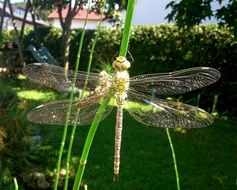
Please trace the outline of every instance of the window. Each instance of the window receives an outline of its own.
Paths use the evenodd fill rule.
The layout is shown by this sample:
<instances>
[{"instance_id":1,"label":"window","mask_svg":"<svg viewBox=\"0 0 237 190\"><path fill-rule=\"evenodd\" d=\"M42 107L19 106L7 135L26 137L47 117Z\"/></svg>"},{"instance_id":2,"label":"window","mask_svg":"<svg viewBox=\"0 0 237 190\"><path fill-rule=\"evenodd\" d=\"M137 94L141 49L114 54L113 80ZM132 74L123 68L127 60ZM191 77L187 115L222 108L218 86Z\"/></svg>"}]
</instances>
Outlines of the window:
<instances>
[{"instance_id":1,"label":"window","mask_svg":"<svg viewBox=\"0 0 237 190\"><path fill-rule=\"evenodd\" d=\"M15 10L16 13L22 16L24 16L25 12L25 10L19 7L18 6Z\"/></svg>"}]
</instances>

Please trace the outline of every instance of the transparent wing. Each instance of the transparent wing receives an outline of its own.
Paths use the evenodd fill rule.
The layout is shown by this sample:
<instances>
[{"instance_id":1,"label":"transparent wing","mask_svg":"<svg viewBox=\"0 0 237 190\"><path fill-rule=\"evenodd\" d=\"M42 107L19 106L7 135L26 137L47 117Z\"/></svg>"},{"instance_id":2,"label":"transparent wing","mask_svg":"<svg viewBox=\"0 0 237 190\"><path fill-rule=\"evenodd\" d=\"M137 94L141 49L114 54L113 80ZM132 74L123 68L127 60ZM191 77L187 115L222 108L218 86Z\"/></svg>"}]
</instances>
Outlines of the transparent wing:
<instances>
[{"instance_id":1,"label":"transparent wing","mask_svg":"<svg viewBox=\"0 0 237 190\"><path fill-rule=\"evenodd\" d=\"M69 70L67 76L65 74L64 68L58 66L52 65L45 63L34 63L32 64L26 65L23 69L23 74L28 78L34 81L35 82L42 84L46 86L54 89L60 92L67 92L71 91L74 72L75 71ZM95 89L99 81L99 74L95 73L90 73L89 78L88 76L87 90L92 91ZM82 71L78 72L75 85L76 89L82 89L86 79L86 72L80 72Z\"/></svg>"},{"instance_id":2,"label":"transparent wing","mask_svg":"<svg viewBox=\"0 0 237 190\"><path fill-rule=\"evenodd\" d=\"M138 121L142 123L150 126L166 128L182 127L187 128L192 128L205 127L213 123L213 119L208 113L201 109L193 106L178 102L169 101L158 99L153 99L152 97L130 91L128 95L128 100L125 105L131 115Z\"/></svg>"},{"instance_id":3,"label":"transparent wing","mask_svg":"<svg viewBox=\"0 0 237 190\"><path fill-rule=\"evenodd\" d=\"M60 125L64 125L65 123L67 113L70 101L71 100L65 100L61 101L56 101L48 103L46 103L35 108L29 113L27 117L29 121L36 123L43 124ZM72 104L71 111L68 122L71 125L75 124L82 125L87 125L91 123L101 103L97 102L82 104L78 100L74 100ZM113 107L109 106L104 114L102 118L103 119L107 116L108 116L112 109L112 108ZM80 108L79 117L77 123L75 119L76 118L76 114L79 108Z\"/></svg>"},{"instance_id":4,"label":"transparent wing","mask_svg":"<svg viewBox=\"0 0 237 190\"><path fill-rule=\"evenodd\" d=\"M212 68L206 67L193 67L195 68L191 68L177 71L168 73L160 73L154 74L140 75L130 78L130 88L143 93L147 94L151 94L155 92L160 95L169 95L182 93L194 90L211 84L217 81L220 77L220 72Z\"/></svg>"}]
</instances>

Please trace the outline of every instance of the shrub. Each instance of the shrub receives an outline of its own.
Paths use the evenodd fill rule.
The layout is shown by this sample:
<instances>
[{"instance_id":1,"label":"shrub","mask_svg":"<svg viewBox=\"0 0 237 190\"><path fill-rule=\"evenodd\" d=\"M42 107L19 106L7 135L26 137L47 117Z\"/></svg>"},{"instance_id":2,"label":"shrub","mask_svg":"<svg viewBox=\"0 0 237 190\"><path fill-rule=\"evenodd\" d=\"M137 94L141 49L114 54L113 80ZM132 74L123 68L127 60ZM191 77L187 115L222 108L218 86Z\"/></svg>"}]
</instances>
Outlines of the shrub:
<instances>
[{"instance_id":1,"label":"shrub","mask_svg":"<svg viewBox=\"0 0 237 190\"><path fill-rule=\"evenodd\" d=\"M237 103L233 101L236 97L237 76L235 72L237 69L237 41L232 33L225 27L219 27L216 25L209 25L197 26L188 31L179 29L173 25L160 25L156 26L141 26L133 28L129 50L134 60L130 69L130 76L139 74L172 71L191 67L202 66L207 66L216 68L222 73L222 77L220 81L213 85L200 91L196 91L196 94L201 93L201 100L204 104L204 108L211 108L214 95L219 95L218 110L227 111L231 114L236 114L237 110ZM110 61L118 54L121 37L121 31L116 29L101 29L96 46L93 61L94 67L101 64L101 60ZM60 41L61 31L58 29L41 29L36 32L32 31L24 36L24 44L26 48L29 43L33 43L31 39L36 35L56 58L60 57ZM80 69L85 71L89 55L89 49L91 46L91 40L94 35L94 31L88 30L85 35L83 50L81 57ZM73 30L70 51L70 61L72 68L76 61L78 45L82 30Z\"/></svg>"},{"instance_id":2,"label":"shrub","mask_svg":"<svg viewBox=\"0 0 237 190\"><path fill-rule=\"evenodd\" d=\"M130 72L131 76L139 74L173 71L190 67L205 66L216 68L221 72L222 76L220 80L215 84L209 87L184 95L185 99L188 100L192 97L201 94L201 107L210 110L215 95L219 95L218 106L218 111L226 111L230 114L236 114L237 103L233 101L237 98L236 95L237 76L235 72L237 69L237 41L232 33L227 28L223 27L221 28L215 25L197 26L188 31L180 30L175 25L161 25L157 26L140 26L133 29L129 50L134 58ZM113 49L120 43L120 32L113 30L102 30L97 45L95 53L96 56L106 58L113 55L117 51Z\"/></svg>"}]
</instances>

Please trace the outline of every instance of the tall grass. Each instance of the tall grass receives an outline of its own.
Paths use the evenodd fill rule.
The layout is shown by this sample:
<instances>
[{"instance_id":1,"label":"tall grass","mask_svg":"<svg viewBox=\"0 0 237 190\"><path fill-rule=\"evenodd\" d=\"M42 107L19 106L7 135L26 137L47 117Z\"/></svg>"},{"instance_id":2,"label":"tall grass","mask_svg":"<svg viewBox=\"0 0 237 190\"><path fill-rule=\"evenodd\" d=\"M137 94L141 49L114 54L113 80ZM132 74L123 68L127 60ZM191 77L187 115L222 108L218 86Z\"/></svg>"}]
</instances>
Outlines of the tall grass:
<instances>
[{"instance_id":1,"label":"tall grass","mask_svg":"<svg viewBox=\"0 0 237 190\"><path fill-rule=\"evenodd\" d=\"M80 186L81 182L83 176L89 153L94 137L101 119L109 103L112 95L110 91L106 99L103 100L98 110L92 123L86 139L80 159L79 167L78 167L73 187L73 190L78 190ZM81 53L85 32L86 23L87 23L88 14L87 12L86 20L84 24L84 28L82 33L78 50L76 65L74 74L74 78L73 83L72 92L70 96L70 103L68 111L66 117L66 122L64 126L64 129L58 158L56 176L55 180L54 189L56 190L58 186L58 181L61 164L62 155L66 139L68 127L68 120L70 115L73 99L73 90L75 87L75 83L79 66ZM128 4L126 17L125 22L122 39L120 49L119 56L126 56L128 49L132 23L133 14L136 0L129 0ZM77 125L75 124L72 130L68 147L68 150L66 162L66 176L64 186L64 190L68 190L69 169L72 149L74 138L75 133ZM170 135L168 129L166 129L167 135L172 153L174 164L175 173L176 175L177 189L180 190L179 178L174 149ZM98 34L97 32L92 48L90 56L88 65L87 74L89 75L94 50ZM82 91L81 98L86 87L86 81ZM76 115L77 119L75 120L77 121L80 110L80 108Z\"/></svg>"},{"instance_id":2,"label":"tall grass","mask_svg":"<svg viewBox=\"0 0 237 190\"><path fill-rule=\"evenodd\" d=\"M76 176L73 187L73 190L78 190L80 186L81 182L84 172L88 156L92 142L98 126L103 115L106 109L111 98L111 93L110 91L106 99L102 101L101 105L98 110L92 123L86 139L85 143L80 160L80 163L77 171ZM128 3L127 13L125 21L124 29L123 34L119 55L122 56L126 56L128 47L131 30L131 26L133 13L135 4L135 0L129 0Z\"/></svg>"},{"instance_id":3,"label":"tall grass","mask_svg":"<svg viewBox=\"0 0 237 190\"><path fill-rule=\"evenodd\" d=\"M171 137L169 131L168 127L167 129L166 127L166 131L170 146L172 154L173 159L174 167L176 178L177 190L181 190L180 189L179 174L178 171L176 159L175 153Z\"/></svg>"},{"instance_id":4,"label":"tall grass","mask_svg":"<svg viewBox=\"0 0 237 190\"><path fill-rule=\"evenodd\" d=\"M64 190L66 190L68 189L68 185L69 173L70 163L72 148L75 134L77 126L76 122L73 126L72 131L70 137L70 141L68 146L68 150L66 164L66 174L64 186ZM99 32L101 25L103 17L101 13L101 16L99 24L97 30L98 31L95 35L95 38L94 38L90 54L89 59L87 70L87 77L86 79L79 98L81 99L83 96L84 92L85 92L88 80L90 71L91 69L92 60L95 46L98 38ZM80 113L80 109L79 108L76 114L76 120L77 122ZM80 51L77 53L81 53L81 48L82 46L80 44ZM104 11L104 7L102 8L102 12ZM103 4L104 4L105 7L105 1ZM82 31L85 31L85 27L84 30ZM88 17L88 14L87 15Z\"/></svg>"},{"instance_id":5,"label":"tall grass","mask_svg":"<svg viewBox=\"0 0 237 190\"><path fill-rule=\"evenodd\" d=\"M58 186L59 175L60 171L61 165L62 156L66 139L67 135L68 127L68 123L72 106L73 98L74 100L74 95L73 93L75 88L75 84L77 76L78 68L79 70L80 59L82 48L83 43L85 34L85 30L88 18L89 12L89 10L88 9L86 16L86 17L83 28L82 33L80 40L77 56L77 59L75 67L73 79L72 84L72 90L70 94L70 101L66 117L66 121L64 127L63 132L59 154L58 159L56 172L54 186L54 190L57 190ZM66 166L66 178L65 182L64 189L67 188L68 184L69 166ZM71 153L69 152L67 158L68 156L70 161L70 157ZM69 145L69 150L70 151L70 143ZM90 6L90 2L89 0L89 4Z\"/></svg>"}]
</instances>

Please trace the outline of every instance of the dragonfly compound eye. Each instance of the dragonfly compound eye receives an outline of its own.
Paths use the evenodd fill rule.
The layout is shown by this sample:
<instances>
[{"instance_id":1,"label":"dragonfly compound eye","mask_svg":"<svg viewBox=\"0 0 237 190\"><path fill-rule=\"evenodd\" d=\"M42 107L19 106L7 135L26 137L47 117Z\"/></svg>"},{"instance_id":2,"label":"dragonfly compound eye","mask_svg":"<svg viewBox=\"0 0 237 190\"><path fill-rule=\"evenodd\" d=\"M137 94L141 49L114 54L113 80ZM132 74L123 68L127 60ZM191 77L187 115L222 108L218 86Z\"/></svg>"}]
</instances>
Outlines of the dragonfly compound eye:
<instances>
[{"instance_id":1,"label":"dragonfly compound eye","mask_svg":"<svg viewBox=\"0 0 237 190\"><path fill-rule=\"evenodd\" d=\"M130 63L125 57L121 56L120 56L118 57L117 57L115 61L113 63L113 68L119 71L123 71L128 69L129 67L130 69Z\"/></svg>"}]
</instances>

